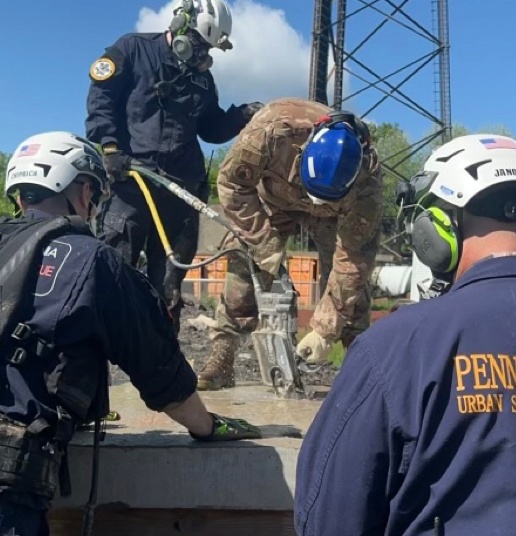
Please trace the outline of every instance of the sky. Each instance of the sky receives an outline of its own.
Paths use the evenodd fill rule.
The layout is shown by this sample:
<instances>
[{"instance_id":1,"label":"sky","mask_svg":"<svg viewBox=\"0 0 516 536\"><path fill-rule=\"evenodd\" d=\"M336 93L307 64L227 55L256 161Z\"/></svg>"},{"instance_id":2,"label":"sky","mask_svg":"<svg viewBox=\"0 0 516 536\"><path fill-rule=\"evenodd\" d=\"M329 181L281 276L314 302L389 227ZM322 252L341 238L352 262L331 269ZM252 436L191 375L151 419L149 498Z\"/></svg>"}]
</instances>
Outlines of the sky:
<instances>
[{"instance_id":1,"label":"sky","mask_svg":"<svg viewBox=\"0 0 516 536\"><path fill-rule=\"evenodd\" d=\"M165 31L171 17L171 3L163 0L89 0L85 2L62 0L17 2L4 0L2 4L2 44L0 51L0 151L10 153L28 136L50 130L67 130L83 135L90 64L123 34L138 31ZM313 8L312 0L230 0L233 14L232 51L215 51L213 72L223 107L257 100L264 102L286 96L308 97L308 88ZM449 0L450 32L452 122L464 124L472 132L488 126L503 124L516 136L516 125L514 41L515 0L499 0L489 3L484 0ZM400 25L390 21L356 53L355 57L363 64L384 76L432 51L432 44ZM425 136L432 127L429 121L391 98L365 116L369 121L399 123L413 142ZM408 96L434 114L436 110L433 63L402 87ZM349 18L346 27L346 50L350 52L384 18L370 8ZM414 19L430 30L433 0L407 0L406 11ZM362 115L384 95L374 88L345 101L344 107ZM344 78L345 95L353 94L364 86L358 77L370 76L357 63L347 62L352 74ZM348 14L360 6L363 0L348 0ZM391 9L386 0L377 0L375 5L384 12ZM388 79L395 85L410 71L406 70Z\"/></svg>"}]
</instances>

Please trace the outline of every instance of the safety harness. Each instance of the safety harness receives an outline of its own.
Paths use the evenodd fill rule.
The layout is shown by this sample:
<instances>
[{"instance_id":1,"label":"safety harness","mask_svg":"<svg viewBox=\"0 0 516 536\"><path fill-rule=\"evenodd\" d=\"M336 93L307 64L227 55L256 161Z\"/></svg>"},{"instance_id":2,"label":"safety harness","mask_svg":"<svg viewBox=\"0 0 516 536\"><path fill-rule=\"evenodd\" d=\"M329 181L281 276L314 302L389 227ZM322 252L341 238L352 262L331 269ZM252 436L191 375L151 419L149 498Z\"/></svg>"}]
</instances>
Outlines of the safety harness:
<instances>
[{"instance_id":1,"label":"safety harness","mask_svg":"<svg viewBox=\"0 0 516 536\"><path fill-rule=\"evenodd\" d=\"M89 228L79 216L65 216L49 219L0 219L0 346L4 357L11 366L22 366L27 360L48 358L55 352L54 345L38 336L31 327L24 322L31 310L44 247L54 239L67 234L91 235ZM53 498L57 485L58 474L61 495L68 496L71 491L66 448L75 430L74 420L64 408L56 405L57 425L51 426L45 419L40 418L27 425L14 421L0 414L0 485L13 493L37 495L49 501ZM100 440L100 434L95 434L95 444Z\"/></svg>"}]
</instances>

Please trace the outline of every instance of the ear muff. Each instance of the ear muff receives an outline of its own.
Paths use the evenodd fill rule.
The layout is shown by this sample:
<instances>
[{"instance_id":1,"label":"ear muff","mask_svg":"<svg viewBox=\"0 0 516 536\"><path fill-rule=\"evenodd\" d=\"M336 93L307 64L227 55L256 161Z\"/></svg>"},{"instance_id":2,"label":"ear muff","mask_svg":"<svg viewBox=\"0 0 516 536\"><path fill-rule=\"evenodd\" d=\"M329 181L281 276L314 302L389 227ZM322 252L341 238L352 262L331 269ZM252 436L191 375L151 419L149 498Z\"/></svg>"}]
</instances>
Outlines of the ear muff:
<instances>
[{"instance_id":1,"label":"ear muff","mask_svg":"<svg viewBox=\"0 0 516 536\"><path fill-rule=\"evenodd\" d=\"M440 208L434 207L430 207L417 216L412 226L412 246L419 260L430 268L434 272L446 273L451 272L457 267L460 254L460 236L457 228L448 214Z\"/></svg>"},{"instance_id":2,"label":"ear muff","mask_svg":"<svg viewBox=\"0 0 516 536\"><path fill-rule=\"evenodd\" d=\"M174 36L182 35L188 30L191 17L181 9L178 14L174 16L170 24L169 28Z\"/></svg>"}]
</instances>

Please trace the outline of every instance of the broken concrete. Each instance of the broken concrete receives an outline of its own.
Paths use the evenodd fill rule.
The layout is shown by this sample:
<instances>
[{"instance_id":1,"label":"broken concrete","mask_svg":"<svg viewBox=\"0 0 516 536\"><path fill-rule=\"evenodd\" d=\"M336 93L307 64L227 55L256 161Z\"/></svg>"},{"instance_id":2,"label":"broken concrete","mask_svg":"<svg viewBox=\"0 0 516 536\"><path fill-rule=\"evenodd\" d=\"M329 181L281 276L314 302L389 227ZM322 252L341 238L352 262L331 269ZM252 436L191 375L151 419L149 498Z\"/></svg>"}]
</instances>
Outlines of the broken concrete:
<instances>
[{"instance_id":1,"label":"broken concrete","mask_svg":"<svg viewBox=\"0 0 516 536\"><path fill-rule=\"evenodd\" d=\"M194 330L201 331L216 327L217 323L216 323L215 319L202 314L201 314L195 318L190 318L186 319L186 324L194 328Z\"/></svg>"}]
</instances>

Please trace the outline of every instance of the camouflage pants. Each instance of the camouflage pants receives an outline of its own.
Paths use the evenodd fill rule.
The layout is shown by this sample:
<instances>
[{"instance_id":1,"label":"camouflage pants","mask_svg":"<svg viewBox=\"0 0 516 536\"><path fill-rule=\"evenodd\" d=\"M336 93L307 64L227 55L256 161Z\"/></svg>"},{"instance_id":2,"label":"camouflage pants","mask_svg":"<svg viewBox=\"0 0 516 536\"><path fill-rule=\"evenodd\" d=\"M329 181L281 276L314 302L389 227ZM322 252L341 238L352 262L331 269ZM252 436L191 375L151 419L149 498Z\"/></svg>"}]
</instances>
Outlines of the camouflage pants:
<instances>
[{"instance_id":1,"label":"camouflage pants","mask_svg":"<svg viewBox=\"0 0 516 536\"><path fill-rule=\"evenodd\" d=\"M223 335L236 336L241 333L250 333L257 327L258 314L253 285L247 262L243 255L230 254L228 260L228 268L226 274L225 284L216 313L217 326L214 330L212 336L215 340ZM299 215L295 213L274 214L272 224L279 231L284 243L294 232L296 223L303 223L306 227L316 246L319 253L320 271L321 275L319 283L321 296L325 289L332 266L332 261L336 240L336 218L318 218L310 217L305 214ZM270 290L274 277L263 270L260 275L264 289ZM237 247L238 243L230 238L224 244L224 248Z\"/></svg>"}]
</instances>

